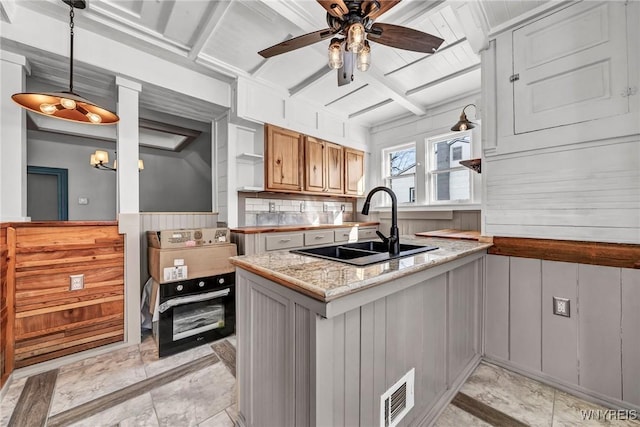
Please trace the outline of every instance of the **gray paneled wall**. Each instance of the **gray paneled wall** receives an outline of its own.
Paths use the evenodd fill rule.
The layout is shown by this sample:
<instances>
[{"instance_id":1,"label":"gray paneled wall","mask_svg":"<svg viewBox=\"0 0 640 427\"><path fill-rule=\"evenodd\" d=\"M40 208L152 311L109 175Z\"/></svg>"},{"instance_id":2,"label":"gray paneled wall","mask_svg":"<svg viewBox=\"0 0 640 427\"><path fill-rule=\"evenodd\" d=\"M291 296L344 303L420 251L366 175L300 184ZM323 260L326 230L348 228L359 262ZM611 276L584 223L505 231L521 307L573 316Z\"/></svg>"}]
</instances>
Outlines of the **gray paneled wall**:
<instances>
[{"instance_id":1,"label":"gray paneled wall","mask_svg":"<svg viewBox=\"0 0 640 427\"><path fill-rule=\"evenodd\" d=\"M410 235L419 232L447 229L472 230L480 231L480 211L405 211L398 213L398 225L400 234ZM391 212L383 211L385 212L372 212L369 216L357 215L358 220L375 221L380 221L379 229L386 235L390 229L391 223Z\"/></svg>"},{"instance_id":2,"label":"gray paneled wall","mask_svg":"<svg viewBox=\"0 0 640 427\"><path fill-rule=\"evenodd\" d=\"M573 389L621 406L640 407L640 301L640 272L636 270L493 255L488 255L487 260L485 305L485 353L488 357ZM570 318L553 314L553 296L570 299Z\"/></svg>"}]
</instances>

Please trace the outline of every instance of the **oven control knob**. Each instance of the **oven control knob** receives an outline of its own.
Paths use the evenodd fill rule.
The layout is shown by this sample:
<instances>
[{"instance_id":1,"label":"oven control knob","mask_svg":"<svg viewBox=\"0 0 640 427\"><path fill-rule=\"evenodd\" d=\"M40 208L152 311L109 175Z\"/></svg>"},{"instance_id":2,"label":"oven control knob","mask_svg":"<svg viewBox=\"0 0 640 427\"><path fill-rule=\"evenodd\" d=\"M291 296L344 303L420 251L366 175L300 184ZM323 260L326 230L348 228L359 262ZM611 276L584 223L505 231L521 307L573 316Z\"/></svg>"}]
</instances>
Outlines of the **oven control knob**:
<instances>
[{"instance_id":1,"label":"oven control knob","mask_svg":"<svg viewBox=\"0 0 640 427\"><path fill-rule=\"evenodd\" d=\"M184 286L180 284L176 286L176 290L178 291L182 291L184 288Z\"/></svg>"},{"instance_id":2,"label":"oven control knob","mask_svg":"<svg viewBox=\"0 0 640 427\"><path fill-rule=\"evenodd\" d=\"M225 279L223 278L219 278L218 281L219 284L223 284L225 281Z\"/></svg>"},{"instance_id":3,"label":"oven control knob","mask_svg":"<svg viewBox=\"0 0 640 427\"><path fill-rule=\"evenodd\" d=\"M204 281L200 281L198 284L199 287L201 288L205 286L205 282Z\"/></svg>"}]
</instances>

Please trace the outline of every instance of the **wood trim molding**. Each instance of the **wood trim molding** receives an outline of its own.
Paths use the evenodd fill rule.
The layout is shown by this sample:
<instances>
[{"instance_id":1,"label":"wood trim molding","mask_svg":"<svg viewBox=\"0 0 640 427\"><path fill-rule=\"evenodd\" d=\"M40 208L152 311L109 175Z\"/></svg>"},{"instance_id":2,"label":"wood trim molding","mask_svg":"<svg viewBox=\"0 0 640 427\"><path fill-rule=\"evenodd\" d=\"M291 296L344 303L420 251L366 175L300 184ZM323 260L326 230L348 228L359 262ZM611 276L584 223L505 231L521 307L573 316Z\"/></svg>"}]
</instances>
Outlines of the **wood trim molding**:
<instances>
[{"instance_id":1,"label":"wood trim molding","mask_svg":"<svg viewBox=\"0 0 640 427\"><path fill-rule=\"evenodd\" d=\"M566 262L625 268L631 268L640 269L640 245L597 242L558 240L528 238L494 237L492 247L487 250L489 254L496 255L509 256Z\"/></svg>"}]
</instances>

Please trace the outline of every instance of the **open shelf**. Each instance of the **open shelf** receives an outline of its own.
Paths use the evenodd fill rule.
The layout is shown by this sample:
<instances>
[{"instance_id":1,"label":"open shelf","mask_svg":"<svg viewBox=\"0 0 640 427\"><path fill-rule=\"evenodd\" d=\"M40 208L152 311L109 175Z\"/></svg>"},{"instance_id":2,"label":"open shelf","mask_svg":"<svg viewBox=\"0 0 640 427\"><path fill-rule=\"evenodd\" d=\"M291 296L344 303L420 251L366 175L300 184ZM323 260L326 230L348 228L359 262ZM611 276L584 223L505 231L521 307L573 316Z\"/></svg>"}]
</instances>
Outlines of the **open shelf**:
<instances>
[{"instance_id":1,"label":"open shelf","mask_svg":"<svg viewBox=\"0 0 640 427\"><path fill-rule=\"evenodd\" d=\"M237 159L240 160L253 163L257 163L262 161L264 160L264 156L260 154L258 154L245 152L237 155Z\"/></svg>"}]
</instances>

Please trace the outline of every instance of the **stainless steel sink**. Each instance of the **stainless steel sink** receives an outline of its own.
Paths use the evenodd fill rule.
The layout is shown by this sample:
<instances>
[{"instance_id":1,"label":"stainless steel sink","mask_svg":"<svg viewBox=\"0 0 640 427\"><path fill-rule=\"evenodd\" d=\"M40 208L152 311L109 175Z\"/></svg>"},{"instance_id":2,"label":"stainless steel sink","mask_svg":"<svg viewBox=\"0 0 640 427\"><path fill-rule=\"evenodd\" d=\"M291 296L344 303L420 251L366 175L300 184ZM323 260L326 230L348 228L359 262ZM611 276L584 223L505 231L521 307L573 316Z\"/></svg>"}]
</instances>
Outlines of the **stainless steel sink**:
<instances>
[{"instance_id":1,"label":"stainless steel sink","mask_svg":"<svg viewBox=\"0 0 640 427\"><path fill-rule=\"evenodd\" d=\"M305 249L293 250L289 252L304 255L336 261L358 266L368 265L387 261L391 259L399 258L433 250L439 248L432 246L425 246L405 244L400 243L400 253L397 255L391 255L388 251L388 247L384 242L374 241L362 242L350 243Z\"/></svg>"}]
</instances>

